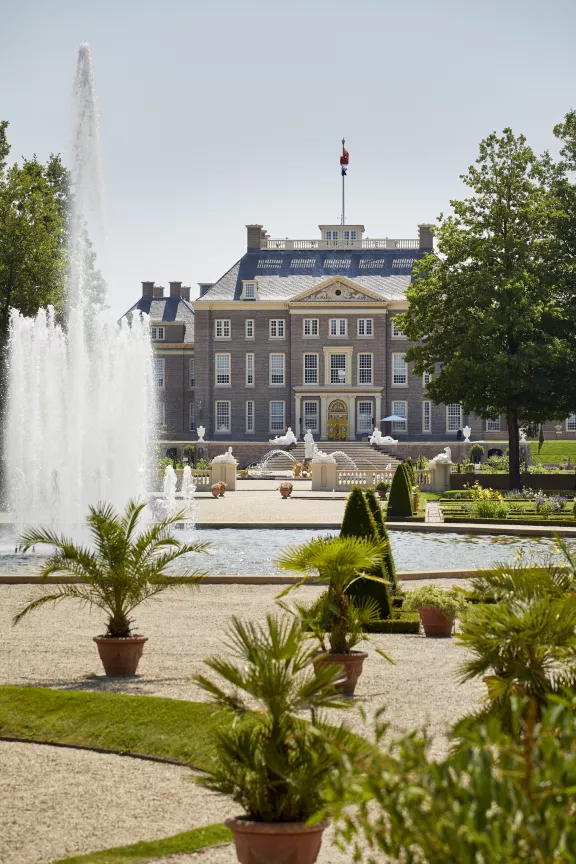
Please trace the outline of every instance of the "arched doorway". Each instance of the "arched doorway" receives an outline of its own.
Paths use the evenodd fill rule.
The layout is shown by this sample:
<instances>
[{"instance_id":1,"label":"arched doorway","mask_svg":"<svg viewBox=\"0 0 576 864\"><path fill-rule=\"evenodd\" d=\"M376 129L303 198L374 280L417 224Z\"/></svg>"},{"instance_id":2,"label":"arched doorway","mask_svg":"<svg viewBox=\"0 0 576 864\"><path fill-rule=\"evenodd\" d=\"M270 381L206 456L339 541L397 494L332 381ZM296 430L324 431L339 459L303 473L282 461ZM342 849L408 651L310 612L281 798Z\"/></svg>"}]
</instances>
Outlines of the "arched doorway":
<instances>
[{"instance_id":1,"label":"arched doorway","mask_svg":"<svg viewBox=\"0 0 576 864\"><path fill-rule=\"evenodd\" d=\"M331 402L328 407L327 428L327 436L328 440L346 440L348 436L348 406L346 402L338 399Z\"/></svg>"}]
</instances>

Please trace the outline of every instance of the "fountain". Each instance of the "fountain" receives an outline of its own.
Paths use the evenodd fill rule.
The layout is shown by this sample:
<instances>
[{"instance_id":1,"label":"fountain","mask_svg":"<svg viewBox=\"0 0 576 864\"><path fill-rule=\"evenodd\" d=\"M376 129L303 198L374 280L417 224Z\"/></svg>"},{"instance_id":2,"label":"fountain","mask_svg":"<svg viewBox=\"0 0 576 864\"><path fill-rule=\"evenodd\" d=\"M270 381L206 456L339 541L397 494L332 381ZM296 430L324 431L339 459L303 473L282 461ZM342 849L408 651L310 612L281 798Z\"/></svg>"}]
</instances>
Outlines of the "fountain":
<instances>
[{"instance_id":1,"label":"fountain","mask_svg":"<svg viewBox=\"0 0 576 864\"><path fill-rule=\"evenodd\" d=\"M66 323L58 322L53 308L40 309L36 318L26 318L12 309L9 347L8 400L5 430L6 497L19 529L23 524L48 523L69 530L83 520L89 505L105 499L121 510L130 497L144 497L148 487L149 442L154 413L154 395L151 348L148 321L143 316L118 324L106 306L105 298L94 304L86 264L103 245L98 129L90 51L86 44L79 48L75 80L76 117L72 174L74 197L69 247L68 312Z\"/></svg>"},{"instance_id":2,"label":"fountain","mask_svg":"<svg viewBox=\"0 0 576 864\"><path fill-rule=\"evenodd\" d=\"M248 471L251 476L258 477L268 474L272 474L274 470L279 471L292 471L292 465L298 460L288 452L280 449L275 449L268 452L256 463L248 467Z\"/></svg>"}]
</instances>

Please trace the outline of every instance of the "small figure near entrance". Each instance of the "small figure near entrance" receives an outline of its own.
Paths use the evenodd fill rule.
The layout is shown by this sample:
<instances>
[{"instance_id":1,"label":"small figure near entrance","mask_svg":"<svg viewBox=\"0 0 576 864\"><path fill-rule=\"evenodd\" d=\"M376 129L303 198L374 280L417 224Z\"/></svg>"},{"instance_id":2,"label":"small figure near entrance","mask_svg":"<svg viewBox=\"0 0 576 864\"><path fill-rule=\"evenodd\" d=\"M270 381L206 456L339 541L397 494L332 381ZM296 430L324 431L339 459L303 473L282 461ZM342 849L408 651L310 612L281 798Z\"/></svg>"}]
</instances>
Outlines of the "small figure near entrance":
<instances>
[{"instance_id":1,"label":"small figure near entrance","mask_svg":"<svg viewBox=\"0 0 576 864\"><path fill-rule=\"evenodd\" d=\"M315 444L313 435L310 429L308 429L304 437L305 453L305 460L311 460L314 455Z\"/></svg>"}]
</instances>

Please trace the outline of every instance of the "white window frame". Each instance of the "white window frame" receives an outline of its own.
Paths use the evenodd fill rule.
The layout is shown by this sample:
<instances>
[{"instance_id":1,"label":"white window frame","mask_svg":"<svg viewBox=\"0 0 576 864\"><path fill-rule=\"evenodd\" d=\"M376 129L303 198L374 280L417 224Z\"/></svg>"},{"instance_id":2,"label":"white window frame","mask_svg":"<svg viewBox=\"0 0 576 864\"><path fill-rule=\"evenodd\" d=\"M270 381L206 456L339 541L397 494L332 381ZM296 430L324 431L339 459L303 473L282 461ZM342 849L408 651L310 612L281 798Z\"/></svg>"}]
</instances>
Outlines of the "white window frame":
<instances>
[{"instance_id":1,"label":"white window frame","mask_svg":"<svg viewBox=\"0 0 576 864\"><path fill-rule=\"evenodd\" d=\"M325 239L330 242L337 242L339 237L339 232L336 230L326 230Z\"/></svg>"},{"instance_id":2,"label":"white window frame","mask_svg":"<svg viewBox=\"0 0 576 864\"><path fill-rule=\"evenodd\" d=\"M302 333L303 337L307 339L312 338L319 338L319 318L304 318L303 321ZM306 333L307 325L310 332ZM313 332L315 328L315 332Z\"/></svg>"},{"instance_id":3,"label":"white window frame","mask_svg":"<svg viewBox=\"0 0 576 864\"><path fill-rule=\"evenodd\" d=\"M425 387L432 379L432 373L428 372L424 372L422 378L422 386Z\"/></svg>"},{"instance_id":4,"label":"white window frame","mask_svg":"<svg viewBox=\"0 0 576 864\"><path fill-rule=\"evenodd\" d=\"M396 315L391 320L391 339L406 339L406 337L394 323Z\"/></svg>"},{"instance_id":5,"label":"white window frame","mask_svg":"<svg viewBox=\"0 0 576 864\"><path fill-rule=\"evenodd\" d=\"M195 411L195 403L190 401L189 406L189 432L196 432Z\"/></svg>"},{"instance_id":6,"label":"white window frame","mask_svg":"<svg viewBox=\"0 0 576 864\"><path fill-rule=\"evenodd\" d=\"M431 434L432 406L431 400L422 400L422 434Z\"/></svg>"},{"instance_id":7,"label":"white window frame","mask_svg":"<svg viewBox=\"0 0 576 864\"><path fill-rule=\"evenodd\" d=\"M162 426L166 425L166 421L165 402L156 402L156 426Z\"/></svg>"},{"instance_id":8,"label":"white window frame","mask_svg":"<svg viewBox=\"0 0 576 864\"><path fill-rule=\"evenodd\" d=\"M275 352L269 354L269 386L274 387L284 387L286 379L286 357L285 353L279 353ZM273 375L278 376L278 372L273 372L273 357L282 357L282 381L273 381Z\"/></svg>"},{"instance_id":9,"label":"white window frame","mask_svg":"<svg viewBox=\"0 0 576 864\"><path fill-rule=\"evenodd\" d=\"M393 400L391 413L402 417L401 411L403 410L405 419L403 423L394 420L391 425L393 432L402 433L407 433L408 425L408 404L407 400ZM403 409L398 408L399 405L404 405Z\"/></svg>"},{"instance_id":10,"label":"white window frame","mask_svg":"<svg viewBox=\"0 0 576 864\"><path fill-rule=\"evenodd\" d=\"M462 428L462 410L461 405L457 405L457 403L451 403L446 406L446 433L452 433L456 432ZM450 409L454 408L459 407L459 420L458 425L454 428L450 422L450 418L456 415L450 414Z\"/></svg>"},{"instance_id":11,"label":"white window frame","mask_svg":"<svg viewBox=\"0 0 576 864\"><path fill-rule=\"evenodd\" d=\"M501 418L499 415L496 419L488 418L486 420L486 432L501 432Z\"/></svg>"},{"instance_id":12,"label":"white window frame","mask_svg":"<svg viewBox=\"0 0 576 864\"><path fill-rule=\"evenodd\" d=\"M270 400L269 405L269 431L278 433L283 431L286 426L286 404L285 400ZM273 425L272 418L272 405L282 405L282 425Z\"/></svg>"},{"instance_id":13,"label":"white window frame","mask_svg":"<svg viewBox=\"0 0 576 864\"><path fill-rule=\"evenodd\" d=\"M566 418L566 430L567 432L572 431L576 431L576 414L573 414Z\"/></svg>"},{"instance_id":14,"label":"white window frame","mask_svg":"<svg viewBox=\"0 0 576 864\"><path fill-rule=\"evenodd\" d=\"M189 389L193 389L195 386L195 358L189 358Z\"/></svg>"},{"instance_id":15,"label":"white window frame","mask_svg":"<svg viewBox=\"0 0 576 864\"><path fill-rule=\"evenodd\" d=\"M303 385L308 386L317 386L319 383L319 355L320 354L316 353L307 352L303 354ZM315 358L315 380L307 380L307 371L306 358L313 357Z\"/></svg>"},{"instance_id":16,"label":"white window frame","mask_svg":"<svg viewBox=\"0 0 576 864\"><path fill-rule=\"evenodd\" d=\"M151 336L151 341L165 341L165 326L151 326L150 330Z\"/></svg>"},{"instance_id":17,"label":"white window frame","mask_svg":"<svg viewBox=\"0 0 576 864\"><path fill-rule=\"evenodd\" d=\"M257 280L251 279L253 280L242 280L242 299L247 300L256 300L258 295L258 285Z\"/></svg>"},{"instance_id":18,"label":"white window frame","mask_svg":"<svg viewBox=\"0 0 576 864\"><path fill-rule=\"evenodd\" d=\"M344 236L344 240L349 241L351 240L354 241L357 239L357 231L355 230L351 230L347 229L343 232Z\"/></svg>"},{"instance_id":19,"label":"white window frame","mask_svg":"<svg viewBox=\"0 0 576 864\"><path fill-rule=\"evenodd\" d=\"M312 433L319 433L319 419L320 409L318 400L312 400L304 399L302 405L302 421L306 432L309 427ZM306 422L306 405L315 405L314 420L314 426Z\"/></svg>"},{"instance_id":20,"label":"white window frame","mask_svg":"<svg viewBox=\"0 0 576 864\"><path fill-rule=\"evenodd\" d=\"M248 352L245 356L245 387L255 387L255 356L253 352Z\"/></svg>"},{"instance_id":21,"label":"white window frame","mask_svg":"<svg viewBox=\"0 0 576 864\"><path fill-rule=\"evenodd\" d=\"M369 386L373 386L373 380L374 358L372 353L360 352L357 356L357 381L358 385ZM366 372L368 367L362 368L362 358L370 358L369 367L369 380L362 380L362 372Z\"/></svg>"},{"instance_id":22,"label":"white window frame","mask_svg":"<svg viewBox=\"0 0 576 864\"><path fill-rule=\"evenodd\" d=\"M269 319L269 339L286 339L286 319Z\"/></svg>"},{"instance_id":23,"label":"white window frame","mask_svg":"<svg viewBox=\"0 0 576 864\"><path fill-rule=\"evenodd\" d=\"M329 338L347 338L348 332L348 320L345 318L331 318L329 321Z\"/></svg>"},{"instance_id":24,"label":"white window frame","mask_svg":"<svg viewBox=\"0 0 576 864\"><path fill-rule=\"evenodd\" d=\"M373 401L367 400L359 400L356 407L357 415L356 421L357 423L357 430L359 434L365 434L368 432L372 432L372 420L375 410ZM360 410L361 406L370 406L370 423L367 429L363 429L360 420L361 416L368 417L368 412ZM378 418L376 418L376 425L379 426Z\"/></svg>"},{"instance_id":25,"label":"white window frame","mask_svg":"<svg viewBox=\"0 0 576 864\"><path fill-rule=\"evenodd\" d=\"M357 336L363 338L373 338L374 332L374 318L358 318L357 321Z\"/></svg>"},{"instance_id":26,"label":"white window frame","mask_svg":"<svg viewBox=\"0 0 576 864\"><path fill-rule=\"evenodd\" d=\"M214 334L215 340L231 340L231 319L215 319Z\"/></svg>"},{"instance_id":27,"label":"white window frame","mask_svg":"<svg viewBox=\"0 0 576 864\"><path fill-rule=\"evenodd\" d=\"M166 376L165 375L165 358L153 358L154 374L154 380L155 386L159 389L165 389Z\"/></svg>"},{"instance_id":28,"label":"white window frame","mask_svg":"<svg viewBox=\"0 0 576 864\"><path fill-rule=\"evenodd\" d=\"M216 353L214 356L214 383L215 387L227 387L231 386L231 353ZM227 358L227 365L228 369L227 376L228 381L218 381L218 376L222 377L224 373L218 371L218 366L219 358Z\"/></svg>"},{"instance_id":29,"label":"white window frame","mask_svg":"<svg viewBox=\"0 0 576 864\"><path fill-rule=\"evenodd\" d=\"M247 400L245 403L245 432L248 434L255 434L255 400Z\"/></svg>"},{"instance_id":30,"label":"white window frame","mask_svg":"<svg viewBox=\"0 0 576 864\"><path fill-rule=\"evenodd\" d=\"M215 400L214 407L214 422L215 434L229 434L231 430L231 400ZM218 405L227 405L227 414L228 424L226 428L218 428Z\"/></svg>"},{"instance_id":31,"label":"white window frame","mask_svg":"<svg viewBox=\"0 0 576 864\"><path fill-rule=\"evenodd\" d=\"M408 387L408 366L406 362L404 353L392 353L391 385L393 388ZM400 378L400 373L397 374L396 365L396 358L402 358L404 366L404 376L403 380L396 380L397 377Z\"/></svg>"},{"instance_id":32,"label":"white window frame","mask_svg":"<svg viewBox=\"0 0 576 864\"><path fill-rule=\"evenodd\" d=\"M245 339L255 339L255 324L254 319L245 319Z\"/></svg>"},{"instance_id":33,"label":"white window frame","mask_svg":"<svg viewBox=\"0 0 576 864\"><path fill-rule=\"evenodd\" d=\"M346 386L348 379L348 354L343 352L334 351L329 354L329 360L330 364L329 369L329 377L330 385L335 385ZM334 381L331 379L333 378L332 374L335 370L337 372L339 368L344 368L345 373L345 377L343 381L338 380ZM337 367L333 367L333 357L344 357L345 361L344 367L339 366Z\"/></svg>"}]
</instances>

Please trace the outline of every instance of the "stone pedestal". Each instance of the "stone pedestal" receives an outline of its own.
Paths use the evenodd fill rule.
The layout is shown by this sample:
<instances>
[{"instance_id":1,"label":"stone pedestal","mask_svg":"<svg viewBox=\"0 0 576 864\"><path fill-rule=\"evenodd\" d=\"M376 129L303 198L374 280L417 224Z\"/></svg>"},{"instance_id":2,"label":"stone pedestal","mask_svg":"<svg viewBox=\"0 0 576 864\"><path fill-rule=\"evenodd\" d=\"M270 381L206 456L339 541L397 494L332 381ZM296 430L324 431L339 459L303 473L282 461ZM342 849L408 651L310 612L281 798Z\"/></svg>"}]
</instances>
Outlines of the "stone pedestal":
<instances>
[{"instance_id":1,"label":"stone pedestal","mask_svg":"<svg viewBox=\"0 0 576 864\"><path fill-rule=\"evenodd\" d=\"M220 462L210 463L211 479L211 485L217 482L226 482L228 491L236 491L236 481L237 463Z\"/></svg>"},{"instance_id":2,"label":"stone pedestal","mask_svg":"<svg viewBox=\"0 0 576 864\"><path fill-rule=\"evenodd\" d=\"M453 463L451 462L437 463L432 462L430 466L431 476L431 483L427 490L436 493L444 492L450 488L450 476Z\"/></svg>"},{"instance_id":3,"label":"stone pedestal","mask_svg":"<svg viewBox=\"0 0 576 864\"><path fill-rule=\"evenodd\" d=\"M315 463L313 462L311 466L312 474L312 491L334 491L337 487L337 473L338 467L336 462L321 462Z\"/></svg>"}]
</instances>

